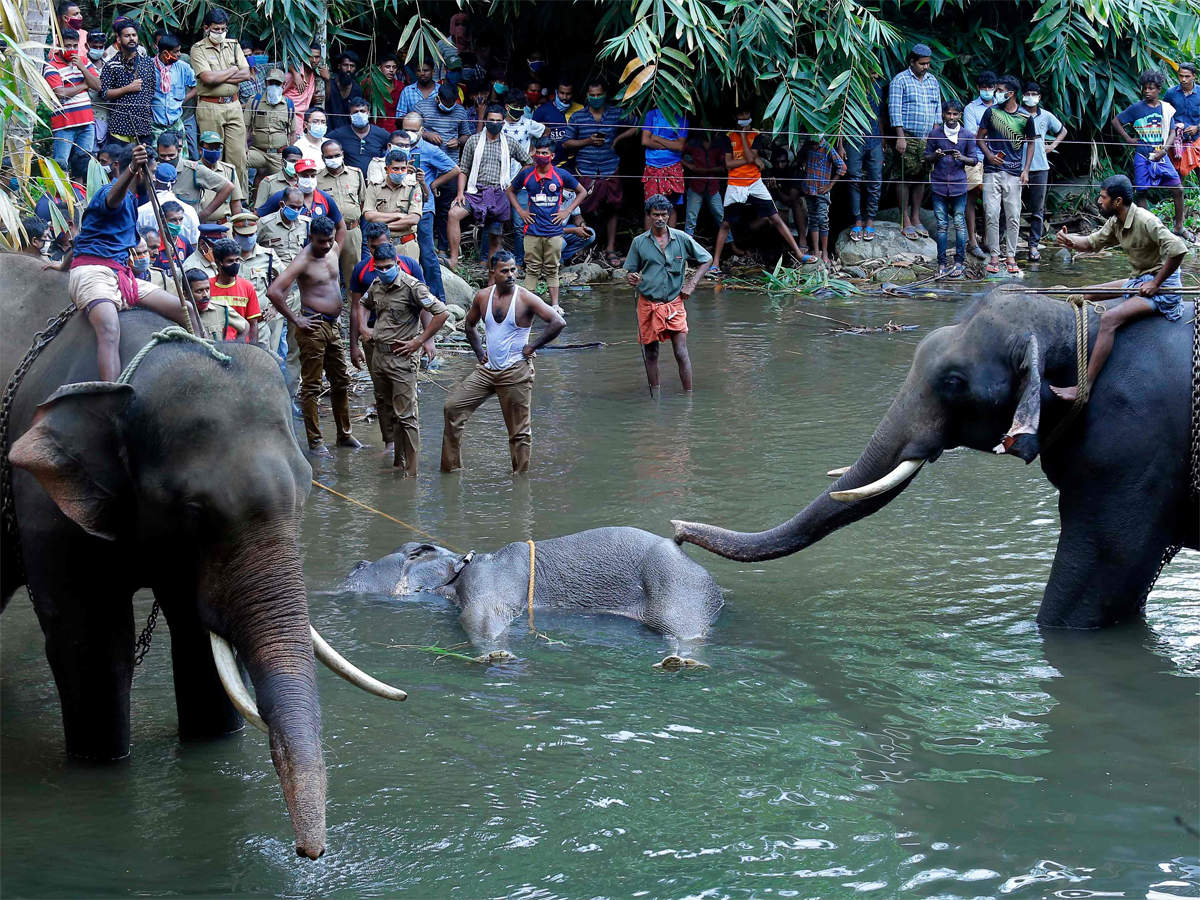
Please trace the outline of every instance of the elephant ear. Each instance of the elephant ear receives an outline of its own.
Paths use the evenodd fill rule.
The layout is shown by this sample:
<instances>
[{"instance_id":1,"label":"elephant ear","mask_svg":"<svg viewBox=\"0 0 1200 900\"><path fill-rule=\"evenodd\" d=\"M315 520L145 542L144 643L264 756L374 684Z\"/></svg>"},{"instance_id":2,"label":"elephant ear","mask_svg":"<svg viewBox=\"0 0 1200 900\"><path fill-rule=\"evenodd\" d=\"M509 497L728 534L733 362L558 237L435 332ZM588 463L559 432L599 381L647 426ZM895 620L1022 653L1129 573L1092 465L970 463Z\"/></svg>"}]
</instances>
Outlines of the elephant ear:
<instances>
[{"instance_id":1,"label":"elephant ear","mask_svg":"<svg viewBox=\"0 0 1200 900\"><path fill-rule=\"evenodd\" d=\"M124 463L119 421L133 394L132 386L107 382L86 382L63 385L38 407L30 428L13 444L9 454L11 465L30 472L63 513L90 534L108 540L115 540L125 515L132 485Z\"/></svg>"},{"instance_id":2,"label":"elephant ear","mask_svg":"<svg viewBox=\"0 0 1200 900\"><path fill-rule=\"evenodd\" d=\"M1017 367L1020 394L1012 423L1000 443L992 451L998 454L1009 454L1017 456L1029 464L1036 458L1040 450L1037 432L1040 422L1042 383L1042 361L1036 335L1029 334L1022 360Z\"/></svg>"}]
</instances>

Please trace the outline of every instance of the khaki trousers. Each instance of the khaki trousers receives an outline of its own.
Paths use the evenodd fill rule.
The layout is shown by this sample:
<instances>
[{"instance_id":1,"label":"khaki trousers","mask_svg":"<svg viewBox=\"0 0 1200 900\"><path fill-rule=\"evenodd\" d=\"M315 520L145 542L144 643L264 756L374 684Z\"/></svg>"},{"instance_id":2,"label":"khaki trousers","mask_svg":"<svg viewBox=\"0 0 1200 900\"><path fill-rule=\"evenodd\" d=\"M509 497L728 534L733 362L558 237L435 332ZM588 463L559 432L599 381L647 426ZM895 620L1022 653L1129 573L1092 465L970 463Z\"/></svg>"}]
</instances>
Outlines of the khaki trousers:
<instances>
[{"instance_id":1,"label":"khaki trousers","mask_svg":"<svg viewBox=\"0 0 1200 900\"><path fill-rule=\"evenodd\" d=\"M321 392L323 373L330 383L333 415L339 440L351 434L348 394L349 378L345 357L345 350L337 324L317 318L308 332L295 329L300 358L301 382L298 396L303 415L308 443L312 446L322 441L318 415L318 398Z\"/></svg>"},{"instance_id":2,"label":"khaki trousers","mask_svg":"<svg viewBox=\"0 0 1200 900\"><path fill-rule=\"evenodd\" d=\"M524 237L524 246L526 275L525 286L528 290L536 292L539 281L545 281L548 288L559 286L559 272L564 240L563 236L546 237L527 234Z\"/></svg>"},{"instance_id":3,"label":"khaki trousers","mask_svg":"<svg viewBox=\"0 0 1200 900\"><path fill-rule=\"evenodd\" d=\"M282 171L283 161L280 151L264 151L254 147L249 147L246 154L247 166L256 170L256 178L260 180L268 176Z\"/></svg>"},{"instance_id":4,"label":"khaki trousers","mask_svg":"<svg viewBox=\"0 0 1200 900\"><path fill-rule=\"evenodd\" d=\"M363 341L365 363L372 379L376 410L382 439L385 444L393 443L395 420L395 414L392 407L390 390L386 378L382 377L377 367L377 343L373 340ZM386 351L378 353L380 360Z\"/></svg>"},{"instance_id":5,"label":"khaki trousers","mask_svg":"<svg viewBox=\"0 0 1200 900\"><path fill-rule=\"evenodd\" d=\"M397 355L376 346L374 358L380 384L386 396L385 404L390 405L393 416L392 438L394 442L393 465L403 469L407 476L417 476L420 445L417 393L417 372L419 367L420 351L407 356Z\"/></svg>"},{"instance_id":6,"label":"khaki trousers","mask_svg":"<svg viewBox=\"0 0 1200 900\"><path fill-rule=\"evenodd\" d=\"M345 242L339 253L339 265L343 286L348 289L353 269L362 259L362 234L360 226L356 224L354 228L348 228Z\"/></svg>"},{"instance_id":7,"label":"khaki trousers","mask_svg":"<svg viewBox=\"0 0 1200 900\"><path fill-rule=\"evenodd\" d=\"M229 103L212 103L198 97L196 107L196 121L199 134L209 130L221 135L223 143L223 160L231 164L234 168L244 196L249 196L247 177L246 133L242 107L235 99Z\"/></svg>"},{"instance_id":8,"label":"khaki trousers","mask_svg":"<svg viewBox=\"0 0 1200 900\"><path fill-rule=\"evenodd\" d=\"M476 409L494 394L498 397L508 434L513 473L527 473L530 458L532 437L531 424L531 404L534 375L533 361L522 359L505 369L498 371L491 370L481 363L451 391L444 405L444 427L441 457L441 469L445 472L461 469L461 437L467 422Z\"/></svg>"}]
</instances>

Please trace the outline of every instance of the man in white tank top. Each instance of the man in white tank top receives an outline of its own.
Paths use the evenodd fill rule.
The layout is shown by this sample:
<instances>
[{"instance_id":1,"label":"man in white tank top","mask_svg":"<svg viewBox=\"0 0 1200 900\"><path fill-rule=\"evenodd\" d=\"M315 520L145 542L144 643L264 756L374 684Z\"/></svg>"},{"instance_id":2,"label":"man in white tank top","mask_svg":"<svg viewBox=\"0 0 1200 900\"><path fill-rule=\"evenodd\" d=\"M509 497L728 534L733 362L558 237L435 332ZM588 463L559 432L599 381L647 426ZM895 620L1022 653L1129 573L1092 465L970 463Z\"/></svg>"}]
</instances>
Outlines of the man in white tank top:
<instances>
[{"instance_id":1,"label":"man in white tank top","mask_svg":"<svg viewBox=\"0 0 1200 900\"><path fill-rule=\"evenodd\" d=\"M445 403L441 467L445 473L461 469L461 436L467 422L476 409L495 393L498 398L508 432L513 473L522 473L528 470L532 441L531 406L534 371L532 358L536 350L555 339L566 324L557 309L548 305L535 294L517 284L514 254L501 250L491 257L492 285L476 293L465 322L466 336L480 363L451 391ZM530 343L531 329L535 315L546 323L539 337ZM486 335L486 350L481 341L476 326L482 319Z\"/></svg>"}]
</instances>

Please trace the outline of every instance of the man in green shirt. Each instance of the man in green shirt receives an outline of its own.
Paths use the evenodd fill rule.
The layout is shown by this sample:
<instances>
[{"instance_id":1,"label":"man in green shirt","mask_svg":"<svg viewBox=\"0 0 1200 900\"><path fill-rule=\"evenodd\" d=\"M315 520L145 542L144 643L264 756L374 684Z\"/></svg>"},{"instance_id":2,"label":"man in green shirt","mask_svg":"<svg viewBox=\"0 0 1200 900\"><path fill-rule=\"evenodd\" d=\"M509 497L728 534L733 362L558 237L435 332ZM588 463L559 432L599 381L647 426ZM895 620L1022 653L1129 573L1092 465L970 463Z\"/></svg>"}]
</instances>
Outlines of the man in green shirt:
<instances>
[{"instance_id":1,"label":"man in green shirt","mask_svg":"<svg viewBox=\"0 0 1200 900\"><path fill-rule=\"evenodd\" d=\"M711 265L712 256L686 232L670 228L668 224L672 209L670 201L663 195L657 193L646 200L645 208L651 224L650 230L634 238L624 264L629 273L628 283L638 289L638 307L639 338L651 394L656 395L659 389L658 342L670 340L678 366L683 391L692 391L692 371L686 343L687 325L685 303ZM684 281L688 259L698 263L698 268L685 286Z\"/></svg>"},{"instance_id":2,"label":"man in green shirt","mask_svg":"<svg viewBox=\"0 0 1200 900\"><path fill-rule=\"evenodd\" d=\"M1125 297L1117 305L1102 314L1099 331L1090 357L1087 375L1089 384L1094 384L1111 351L1115 332L1126 323L1158 312L1171 322L1181 319L1182 296L1177 293L1159 293L1162 288L1183 288L1178 268L1187 252L1187 245L1174 234L1151 211L1134 205L1132 184L1125 175L1117 175L1104 180L1097 204L1107 220L1100 229L1086 236L1069 235L1064 226L1057 235L1057 243L1071 250L1092 251L1119 245L1125 250L1134 269L1133 277L1083 288L1089 300L1100 300L1117 295ZM1050 388L1060 398L1075 401L1079 386L1059 387Z\"/></svg>"}]
</instances>

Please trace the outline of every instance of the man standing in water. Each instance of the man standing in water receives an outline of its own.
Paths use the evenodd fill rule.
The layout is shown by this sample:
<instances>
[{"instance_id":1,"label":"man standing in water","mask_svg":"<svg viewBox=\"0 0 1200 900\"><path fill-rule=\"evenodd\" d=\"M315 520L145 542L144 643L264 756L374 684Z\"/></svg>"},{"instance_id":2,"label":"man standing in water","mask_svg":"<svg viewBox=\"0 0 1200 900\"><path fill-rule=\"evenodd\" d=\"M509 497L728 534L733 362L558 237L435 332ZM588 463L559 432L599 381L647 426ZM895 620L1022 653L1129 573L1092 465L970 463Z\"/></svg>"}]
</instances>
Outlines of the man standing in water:
<instances>
[{"instance_id":1,"label":"man standing in water","mask_svg":"<svg viewBox=\"0 0 1200 900\"><path fill-rule=\"evenodd\" d=\"M1126 323L1159 312L1170 322L1181 319L1181 293L1158 293L1163 288L1183 288L1178 268L1187 252L1187 245L1151 212L1133 204L1133 186L1127 176L1117 175L1103 181L1098 201L1099 209L1108 219L1100 229L1086 236L1068 235L1065 226L1057 234L1057 242L1068 249L1089 252L1119 245L1126 251L1134 268L1134 275L1126 281L1120 279L1080 290L1098 292L1089 300L1103 300L1120 293L1120 289L1129 291L1117 305L1102 314L1098 333L1089 361L1087 374L1088 384L1094 384L1111 351L1116 330ZM1074 401L1079 391L1077 386L1050 388L1061 399Z\"/></svg>"},{"instance_id":2,"label":"man standing in water","mask_svg":"<svg viewBox=\"0 0 1200 900\"><path fill-rule=\"evenodd\" d=\"M512 253L501 250L491 257L492 285L476 293L465 321L466 336L479 361L475 369L452 390L445 403L441 466L443 473L461 469L461 436L472 413L493 393L498 397L508 433L513 473L524 473L528 470L531 448L531 405L534 370L532 359L536 350L554 340L566 325L562 316L533 293L517 284L515 259ZM533 344L529 342L532 323L535 315L547 323L540 336ZM486 335L486 350L480 341L477 326L482 318Z\"/></svg>"},{"instance_id":3,"label":"man standing in water","mask_svg":"<svg viewBox=\"0 0 1200 900\"><path fill-rule=\"evenodd\" d=\"M303 415L309 448L317 455L329 455L319 427L317 404L323 375L330 381L332 407L337 433L337 446L359 448L362 444L351 435L348 395L349 378L338 321L343 306L339 284L338 249L334 238L335 224L326 216L316 216L309 227L310 243L302 250L267 290L268 299L296 331L301 367L301 385L298 397ZM301 303L299 315L289 308L285 299L293 282L298 283Z\"/></svg>"},{"instance_id":4,"label":"man standing in water","mask_svg":"<svg viewBox=\"0 0 1200 900\"><path fill-rule=\"evenodd\" d=\"M712 256L688 234L668 226L671 209L670 201L661 194L648 198L645 209L651 223L650 230L634 238L625 262L628 283L638 289L637 311L639 334L648 381L653 396L659 391L658 343L669 340L672 344L684 392L692 391L692 371L686 340L688 330L685 303L711 265ZM691 279L684 285L684 276L689 259L699 264Z\"/></svg>"}]
</instances>

